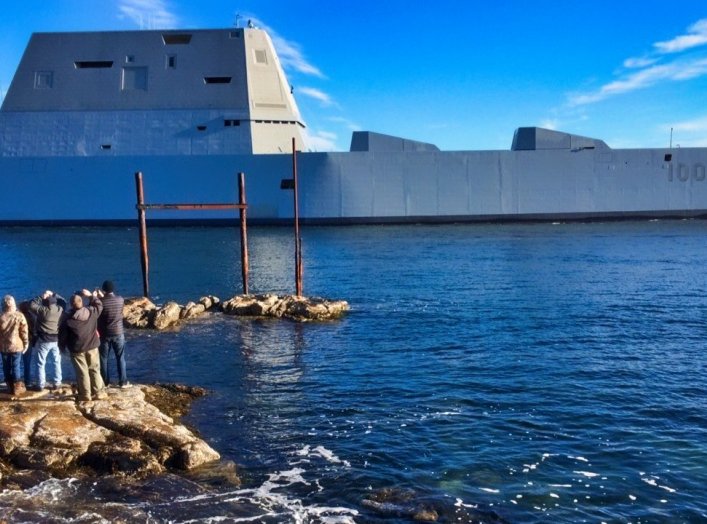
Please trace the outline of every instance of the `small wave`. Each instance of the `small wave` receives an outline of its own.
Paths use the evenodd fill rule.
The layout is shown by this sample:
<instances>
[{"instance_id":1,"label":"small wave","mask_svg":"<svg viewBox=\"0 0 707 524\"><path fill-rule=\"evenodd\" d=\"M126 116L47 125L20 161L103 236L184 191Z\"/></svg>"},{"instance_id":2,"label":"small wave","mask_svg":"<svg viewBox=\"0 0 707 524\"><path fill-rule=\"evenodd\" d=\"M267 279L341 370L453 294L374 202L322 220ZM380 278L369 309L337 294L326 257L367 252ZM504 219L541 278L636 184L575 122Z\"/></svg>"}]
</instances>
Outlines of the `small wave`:
<instances>
[{"instance_id":1,"label":"small wave","mask_svg":"<svg viewBox=\"0 0 707 524\"><path fill-rule=\"evenodd\" d=\"M573 473L585 476L585 477L590 478L598 477L600 475L597 473L585 471L573 471Z\"/></svg>"},{"instance_id":2,"label":"small wave","mask_svg":"<svg viewBox=\"0 0 707 524\"><path fill-rule=\"evenodd\" d=\"M333 464L341 464L349 469L352 465L347 461L341 459L330 450L320 445L313 448L306 444L303 448L295 452L297 456L309 458L314 457L319 457Z\"/></svg>"}]
</instances>

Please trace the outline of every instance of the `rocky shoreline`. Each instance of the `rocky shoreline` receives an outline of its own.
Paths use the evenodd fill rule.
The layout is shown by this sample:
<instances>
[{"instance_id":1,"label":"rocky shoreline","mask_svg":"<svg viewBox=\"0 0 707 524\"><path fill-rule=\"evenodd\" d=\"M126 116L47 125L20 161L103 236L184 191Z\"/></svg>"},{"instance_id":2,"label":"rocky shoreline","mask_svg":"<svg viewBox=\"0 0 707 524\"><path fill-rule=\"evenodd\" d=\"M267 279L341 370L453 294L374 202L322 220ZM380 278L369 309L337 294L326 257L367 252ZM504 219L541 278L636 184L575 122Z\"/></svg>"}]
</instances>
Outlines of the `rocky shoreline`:
<instances>
[{"instance_id":1,"label":"rocky shoreline","mask_svg":"<svg viewBox=\"0 0 707 524\"><path fill-rule=\"evenodd\" d=\"M260 294L262 295L238 295L224 302L212 295L202 297L197 301L181 305L173 301L168 301L163 306L158 306L145 297L125 298L124 315L124 324L127 328L164 330L175 327L187 320L198 317L207 312L218 312L229 315L266 318L283 318L298 322L326 321L340 318L350 308L346 301L334 301L321 298L290 295Z\"/></svg>"},{"instance_id":2,"label":"rocky shoreline","mask_svg":"<svg viewBox=\"0 0 707 524\"><path fill-rule=\"evenodd\" d=\"M56 391L28 392L20 398L0 393L0 482L5 489L26 485L28 476L39 482L50 477L96 477L106 475L137 479L172 471L187 472L220 459L220 454L166 412L179 417L187 411L192 400L205 393L203 389L176 385L140 385L125 389L107 388L107 399L78 403L70 386L66 385Z\"/></svg>"}]
</instances>

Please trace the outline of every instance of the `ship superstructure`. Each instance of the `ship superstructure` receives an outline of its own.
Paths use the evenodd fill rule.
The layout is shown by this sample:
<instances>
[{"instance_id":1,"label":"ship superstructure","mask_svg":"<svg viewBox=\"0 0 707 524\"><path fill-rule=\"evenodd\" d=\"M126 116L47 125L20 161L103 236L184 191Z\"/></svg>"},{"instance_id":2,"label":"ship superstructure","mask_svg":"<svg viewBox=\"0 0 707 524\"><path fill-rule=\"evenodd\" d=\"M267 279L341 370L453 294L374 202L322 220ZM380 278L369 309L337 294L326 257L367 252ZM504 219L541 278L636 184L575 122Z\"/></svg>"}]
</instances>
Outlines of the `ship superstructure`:
<instances>
[{"instance_id":1,"label":"ship superstructure","mask_svg":"<svg viewBox=\"0 0 707 524\"><path fill-rule=\"evenodd\" d=\"M354 132L349 152L316 153L307 150L305 126L271 40L265 31L255 28L202 30L36 33L31 38L0 111L0 174L5 191L0 197L0 223L109 223L135 220L134 171L144 171L148 198L153 201L224 201L234 196L234 174L246 172L250 221L276 223L292 220L293 212L291 195L280 189L281 179L290 178L292 138L299 148L300 216L310 223L356 223L582 219L628 217L697 217L707 215L707 148L613 149L599 139L533 127L517 128L509 151L441 151L432 144L370 132ZM195 213L188 219L201 220L214 218ZM167 213L163 219L184 219Z\"/></svg>"}]
</instances>

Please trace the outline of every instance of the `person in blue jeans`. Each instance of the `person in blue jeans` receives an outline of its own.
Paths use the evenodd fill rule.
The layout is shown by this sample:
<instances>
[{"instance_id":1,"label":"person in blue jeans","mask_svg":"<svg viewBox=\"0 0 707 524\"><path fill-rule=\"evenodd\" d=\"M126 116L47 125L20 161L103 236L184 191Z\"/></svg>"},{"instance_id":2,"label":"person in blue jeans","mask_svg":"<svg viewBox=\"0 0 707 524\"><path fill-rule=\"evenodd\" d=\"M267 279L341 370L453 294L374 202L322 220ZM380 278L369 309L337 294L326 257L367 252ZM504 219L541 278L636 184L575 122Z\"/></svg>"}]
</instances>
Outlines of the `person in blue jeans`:
<instances>
[{"instance_id":1,"label":"person in blue jeans","mask_svg":"<svg viewBox=\"0 0 707 524\"><path fill-rule=\"evenodd\" d=\"M0 351L2 355L3 372L9 393L16 396L22 395L26 390L21 368L22 354L28 350L29 344L29 333L27 320L23 314L17 310L14 298L10 294L3 297L1 306L2 312L0 316Z\"/></svg>"},{"instance_id":2,"label":"person in blue jeans","mask_svg":"<svg viewBox=\"0 0 707 524\"><path fill-rule=\"evenodd\" d=\"M47 356L49 358L51 374L50 379L50 389L61 388L62 380L61 357L58 344L59 325L66 307L65 299L47 289L42 295L37 297L30 303L29 308L35 316L35 374L37 382L34 388L40 391L46 387L46 370Z\"/></svg>"},{"instance_id":3,"label":"person in blue jeans","mask_svg":"<svg viewBox=\"0 0 707 524\"><path fill-rule=\"evenodd\" d=\"M103 310L98 320L98 330L100 334L100 367L101 375L106 386L110 385L109 366L109 357L111 352L115 355L117 366L118 386L122 388L130 387L127 377L125 355L125 341L123 325L123 314L124 298L116 294L114 283L109 280L105 280L98 294L103 304Z\"/></svg>"}]
</instances>

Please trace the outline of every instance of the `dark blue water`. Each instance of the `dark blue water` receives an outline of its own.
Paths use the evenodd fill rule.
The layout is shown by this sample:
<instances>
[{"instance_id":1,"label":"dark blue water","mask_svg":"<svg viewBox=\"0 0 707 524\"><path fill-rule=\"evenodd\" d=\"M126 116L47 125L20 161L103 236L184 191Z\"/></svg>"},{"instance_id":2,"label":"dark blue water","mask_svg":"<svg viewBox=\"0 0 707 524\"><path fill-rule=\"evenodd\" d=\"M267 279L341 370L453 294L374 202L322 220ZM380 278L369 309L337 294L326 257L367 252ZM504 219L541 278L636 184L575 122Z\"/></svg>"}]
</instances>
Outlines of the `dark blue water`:
<instances>
[{"instance_id":1,"label":"dark blue water","mask_svg":"<svg viewBox=\"0 0 707 524\"><path fill-rule=\"evenodd\" d=\"M238 464L242 487L209 487L168 476L128 490L109 489L79 480L48 482L30 491L0 494L0 514L40 521L50 515L61 521L223 522L410 522L416 506L435 508L442 522L493 522L496 515L508 522L707 522L707 329L707 221L665 221L594 224L573 224L304 228L305 294L349 300L352 311L341 321L319 324L237 319L214 314L171 333L130 332L127 347L130 379L135 382L181 382L209 387L211 395L195 403L187 421L225 457ZM112 278L125 297L142 293L136 229L0 229L0 290L24 299L49 288L65 293ZM158 300L191 300L209 292L227 298L239 292L238 235L227 228L150 229L151 290ZM249 232L252 292L293 292L293 249L289 229L254 229ZM400 497L377 512L363 501L390 487Z\"/></svg>"}]
</instances>

